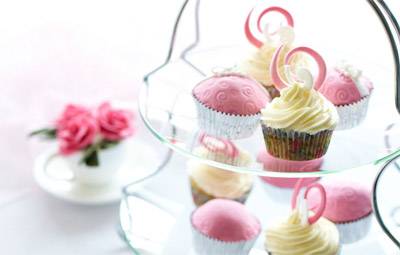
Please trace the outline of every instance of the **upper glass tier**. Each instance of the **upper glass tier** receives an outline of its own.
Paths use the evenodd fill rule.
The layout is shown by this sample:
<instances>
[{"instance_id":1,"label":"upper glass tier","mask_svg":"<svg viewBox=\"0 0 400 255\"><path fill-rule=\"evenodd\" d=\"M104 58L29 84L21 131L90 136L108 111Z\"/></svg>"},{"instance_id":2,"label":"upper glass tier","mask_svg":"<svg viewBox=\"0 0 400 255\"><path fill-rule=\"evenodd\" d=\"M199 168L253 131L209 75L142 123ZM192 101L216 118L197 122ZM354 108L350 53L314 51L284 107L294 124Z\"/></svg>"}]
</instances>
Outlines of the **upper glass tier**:
<instances>
[{"instance_id":1,"label":"upper glass tier","mask_svg":"<svg viewBox=\"0 0 400 255\"><path fill-rule=\"evenodd\" d=\"M385 128L398 119L395 103L395 72L391 47L381 23L374 11L366 1L346 1L345 6L337 1L326 1L312 0L295 2L291 1L222 1L203 0L205 1L188 1L180 21L176 36L171 46L171 59L150 75L145 77L140 96L140 111L146 125L157 138L176 151L188 157L216 167L237 172L276 177L295 177L320 176L350 169L361 169L367 165L380 163L391 157L385 149L383 139ZM244 23L249 12L254 7L256 13L271 5L280 6L288 10L293 16L295 23L294 29L296 34L294 46L310 46L323 56L329 69L344 59L351 63L373 82L374 86L365 120L355 128L334 132L320 171L304 172L277 172L277 169L264 169L262 164L256 162L257 155L266 148L261 128L257 129L251 137L233 141L238 147L250 152L255 162L247 167L240 167L207 159L194 152L200 146L199 141L203 132L200 128L195 103L192 96L192 88L206 78L221 70L231 69L241 64L256 48L246 40L244 33ZM267 22L280 25L279 16L272 15ZM393 152L396 156L400 151L395 148Z\"/></svg>"}]
</instances>

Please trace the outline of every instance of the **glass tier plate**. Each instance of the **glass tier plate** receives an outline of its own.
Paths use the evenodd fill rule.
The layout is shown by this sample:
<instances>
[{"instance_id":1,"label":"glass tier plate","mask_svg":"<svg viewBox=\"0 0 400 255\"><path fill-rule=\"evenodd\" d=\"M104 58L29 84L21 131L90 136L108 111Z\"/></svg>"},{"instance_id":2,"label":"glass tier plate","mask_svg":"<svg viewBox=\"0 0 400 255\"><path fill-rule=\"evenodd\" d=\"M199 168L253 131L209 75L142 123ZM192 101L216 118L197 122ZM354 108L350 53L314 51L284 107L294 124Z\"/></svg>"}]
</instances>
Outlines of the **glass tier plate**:
<instances>
[{"instance_id":1,"label":"glass tier plate","mask_svg":"<svg viewBox=\"0 0 400 255\"><path fill-rule=\"evenodd\" d=\"M272 169L263 169L261 164L255 163L248 167L239 167L210 160L200 157L194 153L194 149L199 146L199 136L203 133L199 128L196 109L191 93L193 87L201 80L217 71L232 68L245 58L248 45L232 45L230 46L218 46L211 48L198 48L187 55L186 59L178 58L157 71L142 86L139 103L140 112L145 124L154 135L162 142L177 152L187 157L196 159L210 165L232 171L274 177L294 177L321 176L348 170L361 170L366 166L381 163L392 156L385 149L383 138L386 126L398 118L394 103L394 81L391 69L373 59L368 59L368 56L361 55L351 51L323 51L323 55L331 64L346 59L358 67L374 82L375 88L371 97L367 116L363 123L353 129L341 131L335 131L327 153L324 157L324 162L320 172L277 172ZM265 150L265 144L260 126L251 137L233 142L239 147L251 153L254 159L261 150ZM400 152L397 148L392 151L395 156Z\"/></svg>"}]
</instances>

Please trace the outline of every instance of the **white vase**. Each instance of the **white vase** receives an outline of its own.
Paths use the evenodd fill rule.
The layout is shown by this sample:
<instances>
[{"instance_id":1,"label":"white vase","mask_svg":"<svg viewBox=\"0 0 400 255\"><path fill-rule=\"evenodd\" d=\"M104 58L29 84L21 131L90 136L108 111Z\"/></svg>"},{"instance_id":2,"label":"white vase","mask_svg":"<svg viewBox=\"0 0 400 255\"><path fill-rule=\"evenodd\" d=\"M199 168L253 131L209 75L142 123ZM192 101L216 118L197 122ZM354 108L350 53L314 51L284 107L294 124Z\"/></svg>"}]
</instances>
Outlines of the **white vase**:
<instances>
[{"instance_id":1,"label":"white vase","mask_svg":"<svg viewBox=\"0 0 400 255\"><path fill-rule=\"evenodd\" d=\"M78 152L64 157L64 158L73 174L73 180L77 183L82 185L91 186L103 186L111 183L121 167L123 162L125 158L126 148L126 142L121 142L114 147L109 148L100 150L98 154L99 166L88 166L84 163L81 162L83 156L83 152Z\"/></svg>"}]
</instances>

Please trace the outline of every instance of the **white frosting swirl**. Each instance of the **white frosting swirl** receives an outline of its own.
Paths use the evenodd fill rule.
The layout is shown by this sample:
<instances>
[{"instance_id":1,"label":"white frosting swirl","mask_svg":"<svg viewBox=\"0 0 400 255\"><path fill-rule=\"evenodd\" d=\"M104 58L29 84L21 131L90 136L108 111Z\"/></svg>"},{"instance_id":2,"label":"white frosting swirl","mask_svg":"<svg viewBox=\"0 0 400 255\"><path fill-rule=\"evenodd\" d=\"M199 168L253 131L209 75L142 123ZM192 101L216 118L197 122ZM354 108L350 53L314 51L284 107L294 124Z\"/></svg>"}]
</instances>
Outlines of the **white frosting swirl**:
<instances>
[{"instance_id":1,"label":"white frosting swirl","mask_svg":"<svg viewBox=\"0 0 400 255\"><path fill-rule=\"evenodd\" d=\"M311 225L307 223L305 225L302 221L303 215L296 209L288 219L288 220L277 225L277 226L266 231L265 249L272 255L303 255L307 254L330 255L336 255L339 250L339 236L338 231L333 223L323 218L321 218L315 223Z\"/></svg>"},{"instance_id":2,"label":"white frosting swirl","mask_svg":"<svg viewBox=\"0 0 400 255\"><path fill-rule=\"evenodd\" d=\"M265 125L273 128L299 132L305 132L311 135L326 130L334 130L339 118L335 107L323 96L313 89L303 87L302 85L295 83L295 84L282 90L280 97L276 98L262 110L262 119Z\"/></svg>"}]
</instances>

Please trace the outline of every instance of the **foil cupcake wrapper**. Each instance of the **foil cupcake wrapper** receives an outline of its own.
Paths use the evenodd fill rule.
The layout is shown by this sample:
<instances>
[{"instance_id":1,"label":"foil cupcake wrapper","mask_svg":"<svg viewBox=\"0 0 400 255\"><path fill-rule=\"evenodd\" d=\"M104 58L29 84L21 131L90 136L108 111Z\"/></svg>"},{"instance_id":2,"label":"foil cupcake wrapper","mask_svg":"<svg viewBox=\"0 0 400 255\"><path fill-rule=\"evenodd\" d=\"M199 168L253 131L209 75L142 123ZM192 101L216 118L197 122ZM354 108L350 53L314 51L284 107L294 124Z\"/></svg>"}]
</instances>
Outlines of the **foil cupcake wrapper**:
<instances>
[{"instance_id":1,"label":"foil cupcake wrapper","mask_svg":"<svg viewBox=\"0 0 400 255\"><path fill-rule=\"evenodd\" d=\"M232 115L216 111L204 105L199 101L195 97L194 101L195 101L198 113L199 125L202 130L209 135L217 137L225 138L230 139L241 139L250 137L255 131L258 126L261 117L260 113L254 115L244 116L236 115Z\"/></svg>"},{"instance_id":2,"label":"foil cupcake wrapper","mask_svg":"<svg viewBox=\"0 0 400 255\"><path fill-rule=\"evenodd\" d=\"M359 101L355 103L347 105L340 106L336 106L337 111L339 116L339 122L336 128L336 130L344 130L353 128L359 125L365 118L367 114L369 101L370 100L370 96L366 96Z\"/></svg>"},{"instance_id":3,"label":"foil cupcake wrapper","mask_svg":"<svg viewBox=\"0 0 400 255\"><path fill-rule=\"evenodd\" d=\"M279 129L275 129L262 124L262 128L267 151L273 156L282 159L301 161L311 160L319 158L325 155L328 149L333 131L334 130L326 130L312 135L304 132L287 131Z\"/></svg>"},{"instance_id":4,"label":"foil cupcake wrapper","mask_svg":"<svg viewBox=\"0 0 400 255\"><path fill-rule=\"evenodd\" d=\"M349 244L354 243L364 238L368 233L370 229L373 216L372 212L371 214L367 216L362 218L362 219L350 222L342 223L336 223L340 236L340 239L341 243L345 244Z\"/></svg>"},{"instance_id":5,"label":"foil cupcake wrapper","mask_svg":"<svg viewBox=\"0 0 400 255\"><path fill-rule=\"evenodd\" d=\"M196 229L192 226L193 245L196 255L222 255L226 254L239 255L248 255L250 251L253 247L258 237L258 235L254 238L250 240L245 241L231 242L227 242L214 239L203 234Z\"/></svg>"},{"instance_id":6,"label":"foil cupcake wrapper","mask_svg":"<svg viewBox=\"0 0 400 255\"><path fill-rule=\"evenodd\" d=\"M253 185L241 196L239 198L231 199L232 198L217 197L209 194L199 187L196 183L192 178L189 178L190 180L191 191L192 197L194 204L198 207L213 199L220 198L229 199L240 203L245 204L245 203L251 192Z\"/></svg>"}]
</instances>

